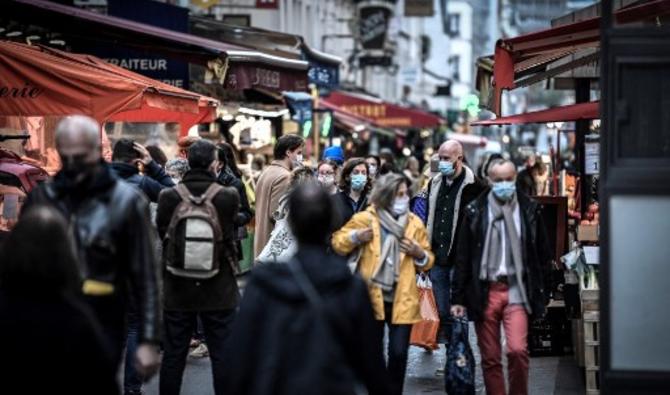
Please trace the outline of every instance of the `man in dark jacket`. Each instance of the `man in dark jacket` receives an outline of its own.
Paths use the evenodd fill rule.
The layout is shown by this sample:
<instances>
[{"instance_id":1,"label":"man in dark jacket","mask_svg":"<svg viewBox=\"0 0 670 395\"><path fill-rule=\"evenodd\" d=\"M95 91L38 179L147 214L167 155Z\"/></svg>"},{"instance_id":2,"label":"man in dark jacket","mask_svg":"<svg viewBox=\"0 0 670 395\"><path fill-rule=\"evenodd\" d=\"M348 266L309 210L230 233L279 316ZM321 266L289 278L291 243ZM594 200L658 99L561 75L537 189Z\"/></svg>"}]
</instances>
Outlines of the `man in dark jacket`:
<instances>
[{"instance_id":1,"label":"man in dark jacket","mask_svg":"<svg viewBox=\"0 0 670 395\"><path fill-rule=\"evenodd\" d=\"M158 303L156 260L147 200L132 186L116 178L111 169L101 158L99 126L95 120L84 116L70 116L60 122L56 129L56 146L63 165L52 181L44 183L30 193L23 209L25 213L32 205L47 205L58 210L67 218L75 240L83 280L82 289L85 301L89 304L100 323L113 355L114 362L118 365L122 354L125 336L125 323L129 293L137 303L139 315L139 346L136 352L141 374L150 375L157 369L159 361L156 346L159 342Z\"/></svg>"},{"instance_id":2,"label":"man in dark jacket","mask_svg":"<svg viewBox=\"0 0 670 395\"><path fill-rule=\"evenodd\" d=\"M152 157L146 148L131 139L121 138L114 144L111 167L118 177L141 190L153 204L157 202L159 192L164 188L173 187L174 183L164 170ZM128 331L126 341L126 358L124 366L124 395L141 395L142 378L136 370L131 358L136 349L138 342L138 320L135 302L130 298L128 318ZM140 166L144 171L145 176L139 173ZM156 206L152 205L151 210Z\"/></svg>"},{"instance_id":3,"label":"man in dark jacket","mask_svg":"<svg viewBox=\"0 0 670 395\"><path fill-rule=\"evenodd\" d=\"M190 340L196 326L196 320L199 316L203 326L207 345L211 359L214 378L214 388L217 395L224 394L222 384L226 362L232 360L224 354L224 344L229 334L239 296L235 275L237 264L237 256L235 242L236 218L239 205L239 196L234 188L222 187L211 201L216 209L223 236L223 245L219 246L220 251L219 272L210 279L195 279L178 276L170 271L164 269L164 305L163 312L165 332L163 364L160 375L160 394L165 395L179 395ZM181 180L192 196L200 197L216 182L217 150L213 144L205 140L199 140L189 147L188 158L190 169ZM163 190L159 197L156 221L160 236L164 239L176 208L183 201L175 188Z\"/></svg>"},{"instance_id":4,"label":"man in dark jacket","mask_svg":"<svg viewBox=\"0 0 670 395\"><path fill-rule=\"evenodd\" d=\"M527 338L529 317L543 317L549 298L548 288L551 272L545 229L538 204L516 189L516 170L513 162L502 160L491 164L489 174L493 191L480 197L467 207L458 242L454 280L452 313L456 316L463 316L467 310L468 317L475 322L487 393L493 395L506 394L501 359L500 325L504 325L507 342L510 394L528 394L528 360Z\"/></svg>"},{"instance_id":5,"label":"man in dark jacket","mask_svg":"<svg viewBox=\"0 0 670 395\"><path fill-rule=\"evenodd\" d=\"M340 394L353 394L357 384L365 386L369 394L390 394L381 344L366 285L361 279L351 274L343 258L327 254L327 241L332 229L334 210L329 194L314 182L296 187L289 199L289 223L299 246L294 260L286 264L267 264L255 270L247 286L229 342L229 372L226 376L226 393L239 395Z\"/></svg>"},{"instance_id":6,"label":"man in dark jacket","mask_svg":"<svg viewBox=\"0 0 670 395\"><path fill-rule=\"evenodd\" d=\"M462 223L464 208L484 191L486 187L464 163L463 147L458 141L448 140L440 146L438 153L439 159L438 169L439 173L430 180L427 193L427 228L432 250L435 254L435 264L429 273L432 284L440 318L442 336L448 337L449 333L450 313L450 286L459 229Z\"/></svg>"},{"instance_id":7,"label":"man in dark jacket","mask_svg":"<svg viewBox=\"0 0 670 395\"><path fill-rule=\"evenodd\" d=\"M112 168L119 177L129 183L136 186L148 197L151 202L157 202L160 191L165 188L175 186L175 184L160 165L154 161L146 148L130 139L122 138L117 141L114 146L112 156ZM143 167L144 175L140 174L138 166Z\"/></svg>"}]
</instances>

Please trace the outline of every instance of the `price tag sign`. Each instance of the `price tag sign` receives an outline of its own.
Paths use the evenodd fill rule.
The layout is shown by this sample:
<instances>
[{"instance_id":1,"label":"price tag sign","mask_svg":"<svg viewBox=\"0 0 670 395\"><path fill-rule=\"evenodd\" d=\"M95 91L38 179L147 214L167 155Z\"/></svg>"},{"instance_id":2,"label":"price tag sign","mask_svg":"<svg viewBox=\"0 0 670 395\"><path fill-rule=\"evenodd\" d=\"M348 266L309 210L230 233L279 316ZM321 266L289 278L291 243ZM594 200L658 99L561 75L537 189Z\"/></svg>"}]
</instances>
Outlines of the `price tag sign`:
<instances>
[{"instance_id":1,"label":"price tag sign","mask_svg":"<svg viewBox=\"0 0 670 395\"><path fill-rule=\"evenodd\" d=\"M599 174L599 165L600 147L599 143L585 143L585 174L592 175Z\"/></svg>"}]
</instances>

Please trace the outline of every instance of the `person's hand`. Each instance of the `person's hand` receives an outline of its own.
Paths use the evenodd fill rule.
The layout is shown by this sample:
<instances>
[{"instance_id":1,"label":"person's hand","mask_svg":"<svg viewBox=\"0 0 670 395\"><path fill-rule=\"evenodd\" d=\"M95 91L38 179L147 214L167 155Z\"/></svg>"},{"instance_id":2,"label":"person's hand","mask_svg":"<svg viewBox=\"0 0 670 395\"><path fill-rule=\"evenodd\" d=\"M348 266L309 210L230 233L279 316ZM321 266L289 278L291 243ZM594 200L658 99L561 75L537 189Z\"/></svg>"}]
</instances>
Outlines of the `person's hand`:
<instances>
[{"instance_id":1,"label":"person's hand","mask_svg":"<svg viewBox=\"0 0 670 395\"><path fill-rule=\"evenodd\" d=\"M421 247L414 241L407 238L402 238L400 247L401 251L410 256L418 260L425 258L425 253Z\"/></svg>"},{"instance_id":2,"label":"person's hand","mask_svg":"<svg viewBox=\"0 0 670 395\"><path fill-rule=\"evenodd\" d=\"M138 346L135 357L135 366L138 373L144 377L144 380L148 380L157 373L160 365L160 357L158 347L151 344L143 343Z\"/></svg>"},{"instance_id":3,"label":"person's hand","mask_svg":"<svg viewBox=\"0 0 670 395\"><path fill-rule=\"evenodd\" d=\"M451 310L451 314L455 317L460 318L464 316L465 316L466 309L464 306L460 305L452 305Z\"/></svg>"},{"instance_id":4,"label":"person's hand","mask_svg":"<svg viewBox=\"0 0 670 395\"><path fill-rule=\"evenodd\" d=\"M356 233L356 239L361 243L366 243L372 240L373 238L373 232L372 228L368 228L361 230Z\"/></svg>"},{"instance_id":5,"label":"person's hand","mask_svg":"<svg viewBox=\"0 0 670 395\"><path fill-rule=\"evenodd\" d=\"M152 161L153 160L149 152L145 147L140 144L136 142L134 144L134 149L142 156L137 160L140 162L145 166L149 165Z\"/></svg>"}]
</instances>

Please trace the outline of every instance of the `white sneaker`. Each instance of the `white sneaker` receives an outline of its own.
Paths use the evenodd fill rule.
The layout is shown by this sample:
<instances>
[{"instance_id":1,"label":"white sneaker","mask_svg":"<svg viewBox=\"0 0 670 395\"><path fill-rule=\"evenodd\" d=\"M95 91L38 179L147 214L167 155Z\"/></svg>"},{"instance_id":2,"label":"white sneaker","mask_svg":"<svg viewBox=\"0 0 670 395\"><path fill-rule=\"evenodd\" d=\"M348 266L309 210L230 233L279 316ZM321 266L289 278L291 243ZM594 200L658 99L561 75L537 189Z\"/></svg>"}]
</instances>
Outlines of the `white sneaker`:
<instances>
[{"instance_id":1,"label":"white sneaker","mask_svg":"<svg viewBox=\"0 0 670 395\"><path fill-rule=\"evenodd\" d=\"M208 357L209 355L207 347L205 343L201 343L194 349L190 351L189 356L193 358L201 358Z\"/></svg>"}]
</instances>

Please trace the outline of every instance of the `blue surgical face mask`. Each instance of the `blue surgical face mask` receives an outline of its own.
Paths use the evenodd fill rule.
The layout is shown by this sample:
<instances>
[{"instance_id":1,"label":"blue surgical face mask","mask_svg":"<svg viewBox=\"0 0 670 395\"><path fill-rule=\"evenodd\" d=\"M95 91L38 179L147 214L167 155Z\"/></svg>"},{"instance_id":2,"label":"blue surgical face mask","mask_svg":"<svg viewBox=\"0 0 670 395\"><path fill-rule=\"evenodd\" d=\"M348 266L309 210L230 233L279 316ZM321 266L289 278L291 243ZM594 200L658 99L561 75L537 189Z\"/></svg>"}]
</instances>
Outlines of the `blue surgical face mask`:
<instances>
[{"instance_id":1,"label":"blue surgical face mask","mask_svg":"<svg viewBox=\"0 0 670 395\"><path fill-rule=\"evenodd\" d=\"M405 196L405 197L395 199L393 205L393 211L395 215L400 216L406 214L409 210L409 205L410 201L409 197Z\"/></svg>"},{"instance_id":2,"label":"blue surgical face mask","mask_svg":"<svg viewBox=\"0 0 670 395\"><path fill-rule=\"evenodd\" d=\"M355 174L351 176L351 188L355 191L361 191L365 186L367 182L367 176L363 174Z\"/></svg>"},{"instance_id":3,"label":"blue surgical face mask","mask_svg":"<svg viewBox=\"0 0 670 395\"><path fill-rule=\"evenodd\" d=\"M441 174L445 176L450 177L454 175L455 171L456 171L452 162L444 160L440 160L439 163L438 168Z\"/></svg>"},{"instance_id":4,"label":"blue surgical face mask","mask_svg":"<svg viewBox=\"0 0 670 395\"><path fill-rule=\"evenodd\" d=\"M492 186L492 190L495 196L502 201L507 201L511 200L514 195L516 191L516 185L514 181L501 181L497 182L494 182Z\"/></svg>"}]
</instances>

